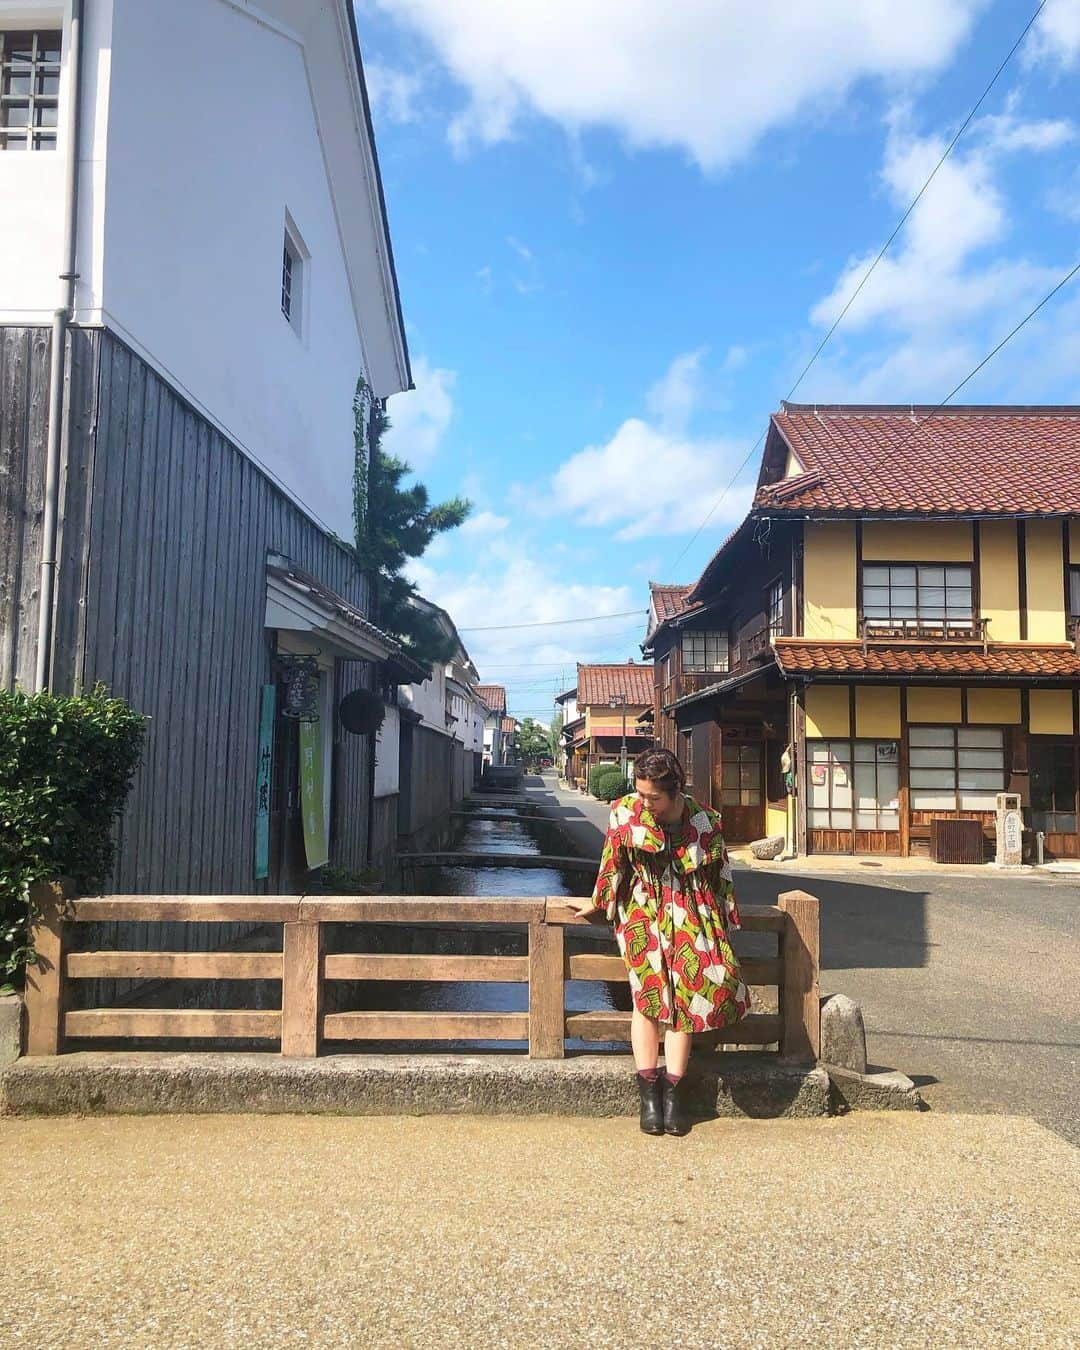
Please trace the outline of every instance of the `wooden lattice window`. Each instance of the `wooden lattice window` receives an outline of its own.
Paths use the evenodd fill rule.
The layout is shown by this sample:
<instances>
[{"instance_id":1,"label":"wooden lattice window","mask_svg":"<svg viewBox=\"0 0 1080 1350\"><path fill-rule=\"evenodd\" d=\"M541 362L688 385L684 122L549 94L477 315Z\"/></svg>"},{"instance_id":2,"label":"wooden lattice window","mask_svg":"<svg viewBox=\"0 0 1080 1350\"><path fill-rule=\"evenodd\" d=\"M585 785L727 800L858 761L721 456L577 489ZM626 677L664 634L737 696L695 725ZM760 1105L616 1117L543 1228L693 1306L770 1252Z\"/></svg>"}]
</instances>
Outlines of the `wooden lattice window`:
<instances>
[{"instance_id":1,"label":"wooden lattice window","mask_svg":"<svg viewBox=\"0 0 1080 1350\"><path fill-rule=\"evenodd\" d=\"M58 31L0 31L0 151L56 150L57 139L61 44L62 34Z\"/></svg>"}]
</instances>

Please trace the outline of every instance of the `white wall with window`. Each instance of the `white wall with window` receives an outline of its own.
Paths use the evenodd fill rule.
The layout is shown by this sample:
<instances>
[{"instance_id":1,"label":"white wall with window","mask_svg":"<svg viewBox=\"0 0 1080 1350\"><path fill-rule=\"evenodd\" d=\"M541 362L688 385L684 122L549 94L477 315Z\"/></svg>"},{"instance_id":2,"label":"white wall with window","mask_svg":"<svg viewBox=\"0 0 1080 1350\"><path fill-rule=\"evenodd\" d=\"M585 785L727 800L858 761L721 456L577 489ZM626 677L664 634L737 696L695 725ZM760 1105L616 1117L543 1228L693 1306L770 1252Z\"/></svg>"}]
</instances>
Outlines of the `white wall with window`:
<instances>
[{"instance_id":1,"label":"white wall with window","mask_svg":"<svg viewBox=\"0 0 1080 1350\"><path fill-rule=\"evenodd\" d=\"M372 156L356 74L346 0L263 0L259 7L214 0L97 0L87 7L84 35L77 322L107 325L209 419L279 479L297 500L345 538L352 530L353 391L363 371L380 397L403 391L408 380ZM41 43L42 62L5 75L43 90L33 107L19 95L8 116L42 120L28 132L45 142L55 110L58 150L0 155L0 323L48 323L60 297L66 62L56 71L54 47ZM69 5L0 2L0 30L67 31ZM285 239L293 248L291 295L283 305ZM7 126L2 140L15 145L23 129Z\"/></svg>"}]
</instances>

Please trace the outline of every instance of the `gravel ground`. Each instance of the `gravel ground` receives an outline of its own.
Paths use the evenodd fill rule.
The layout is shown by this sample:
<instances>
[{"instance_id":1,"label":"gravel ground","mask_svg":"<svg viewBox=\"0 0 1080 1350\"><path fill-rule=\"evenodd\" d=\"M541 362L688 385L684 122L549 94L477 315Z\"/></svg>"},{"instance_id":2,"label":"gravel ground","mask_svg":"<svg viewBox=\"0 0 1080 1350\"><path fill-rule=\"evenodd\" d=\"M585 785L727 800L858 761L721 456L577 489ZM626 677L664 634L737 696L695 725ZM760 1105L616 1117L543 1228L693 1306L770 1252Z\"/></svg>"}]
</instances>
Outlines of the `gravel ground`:
<instances>
[{"instance_id":1,"label":"gravel ground","mask_svg":"<svg viewBox=\"0 0 1080 1350\"><path fill-rule=\"evenodd\" d=\"M343 1346L442 1347L699 1345L713 1347L1075 1347L1080 1340L1075 1211L1080 1154L1052 1133L1021 1117L884 1113L799 1121L717 1121L698 1125L686 1139L646 1138L631 1119L184 1117L0 1120L0 1155L11 1160L0 1196L0 1266L6 1295L0 1346L98 1347Z\"/></svg>"}]
</instances>

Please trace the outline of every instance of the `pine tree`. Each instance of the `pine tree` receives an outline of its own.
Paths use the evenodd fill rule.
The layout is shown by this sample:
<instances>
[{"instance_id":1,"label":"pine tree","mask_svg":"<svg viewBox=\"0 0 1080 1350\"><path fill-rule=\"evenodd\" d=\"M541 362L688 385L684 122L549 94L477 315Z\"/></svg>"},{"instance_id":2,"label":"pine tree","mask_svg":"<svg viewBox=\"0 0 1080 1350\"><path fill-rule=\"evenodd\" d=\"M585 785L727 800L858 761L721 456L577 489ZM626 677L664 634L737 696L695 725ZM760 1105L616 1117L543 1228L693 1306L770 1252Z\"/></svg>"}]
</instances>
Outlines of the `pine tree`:
<instances>
[{"instance_id":1,"label":"pine tree","mask_svg":"<svg viewBox=\"0 0 1080 1350\"><path fill-rule=\"evenodd\" d=\"M460 526L472 511L472 503L460 497L432 506L426 486L418 481L403 487L402 482L412 471L407 462L382 450L382 440L391 423L382 402L373 398L364 378L359 379L354 400L355 435L354 512L356 554L362 566L372 574L374 586L373 621L401 642L411 656L427 666L451 660L457 644L443 633L433 616L411 603L420 593L402 573L407 560L420 558L437 535Z\"/></svg>"}]
</instances>

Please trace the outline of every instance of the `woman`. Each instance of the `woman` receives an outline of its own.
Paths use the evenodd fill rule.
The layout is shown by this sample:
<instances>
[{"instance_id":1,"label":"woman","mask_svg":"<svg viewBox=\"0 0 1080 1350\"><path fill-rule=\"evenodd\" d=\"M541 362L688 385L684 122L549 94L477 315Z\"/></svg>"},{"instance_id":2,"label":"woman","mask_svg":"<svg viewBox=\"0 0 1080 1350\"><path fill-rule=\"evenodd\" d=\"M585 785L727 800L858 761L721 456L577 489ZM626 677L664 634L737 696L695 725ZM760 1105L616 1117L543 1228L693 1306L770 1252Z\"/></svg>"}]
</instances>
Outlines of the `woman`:
<instances>
[{"instance_id":1,"label":"woman","mask_svg":"<svg viewBox=\"0 0 1080 1350\"><path fill-rule=\"evenodd\" d=\"M728 937L728 930L741 927L719 814L684 794L685 772L674 753L656 748L639 755L634 764L635 791L613 803L597 881L591 899L577 905L583 916L601 907L615 924L616 940L627 967L634 1004L631 1038L641 1100L640 1127L648 1134L687 1134L683 1084L694 1032L726 1027L743 1017L750 1008L750 997ZM664 1027L665 1069L657 1068L660 1027Z\"/></svg>"}]
</instances>

